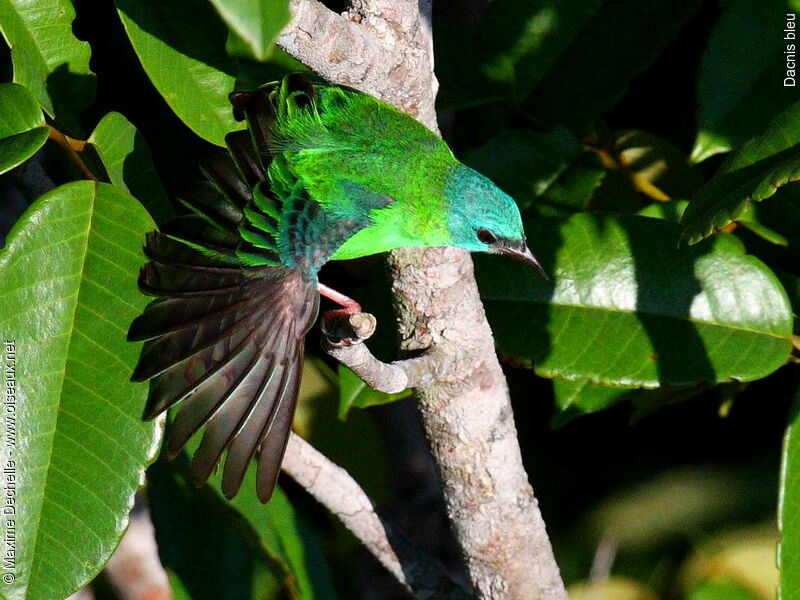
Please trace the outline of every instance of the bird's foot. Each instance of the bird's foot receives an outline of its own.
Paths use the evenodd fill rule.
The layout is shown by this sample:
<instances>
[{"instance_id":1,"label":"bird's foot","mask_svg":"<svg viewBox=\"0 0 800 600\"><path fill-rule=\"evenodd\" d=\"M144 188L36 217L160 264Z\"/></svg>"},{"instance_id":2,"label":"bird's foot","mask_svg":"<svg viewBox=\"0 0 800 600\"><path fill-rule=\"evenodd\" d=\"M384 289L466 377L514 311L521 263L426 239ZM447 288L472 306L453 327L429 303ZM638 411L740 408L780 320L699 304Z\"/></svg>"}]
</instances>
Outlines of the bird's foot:
<instances>
[{"instance_id":1,"label":"bird's foot","mask_svg":"<svg viewBox=\"0 0 800 600\"><path fill-rule=\"evenodd\" d=\"M377 321L372 314L360 312L360 306L358 312L352 312L347 308L328 311L322 314L321 328L325 341L329 346L336 347L350 346L361 343L373 335L376 329Z\"/></svg>"},{"instance_id":2,"label":"bird's foot","mask_svg":"<svg viewBox=\"0 0 800 600\"><path fill-rule=\"evenodd\" d=\"M340 312L346 314L360 313L362 309L359 303L345 295L323 284L318 283L318 289L320 294L343 307L343 311L332 311L335 312Z\"/></svg>"}]
</instances>

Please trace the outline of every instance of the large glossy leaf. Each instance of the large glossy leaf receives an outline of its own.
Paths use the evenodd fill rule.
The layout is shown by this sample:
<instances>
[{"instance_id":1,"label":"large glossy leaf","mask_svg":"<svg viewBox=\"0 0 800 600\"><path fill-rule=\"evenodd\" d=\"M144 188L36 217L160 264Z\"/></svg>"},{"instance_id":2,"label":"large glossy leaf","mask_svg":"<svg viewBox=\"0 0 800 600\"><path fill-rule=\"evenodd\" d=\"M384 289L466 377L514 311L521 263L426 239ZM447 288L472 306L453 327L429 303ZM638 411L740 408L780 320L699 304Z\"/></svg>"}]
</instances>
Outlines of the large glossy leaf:
<instances>
[{"instance_id":1,"label":"large glossy leaf","mask_svg":"<svg viewBox=\"0 0 800 600\"><path fill-rule=\"evenodd\" d=\"M796 102L773 121L763 134L750 140L728 158L715 177L708 182L693 199L683 216L682 221L686 226L683 236L689 243L695 243L739 217L754 202L759 202L772 196L781 185L800 179L800 102Z\"/></svg>"},{"instance_id":2,"label":"large glossy leaf","mask_svg":"<svg viewBox=\"0 0 800 600\"><path fill-rule=\"evenodd\" d=\"M653 387L665 384L684 386L702 382L757 379L771 373L788 359L793 320L786 293L772 272L755 258L744 254L740 245L727 236L696 247L677 249L679 226L665 221L634 216L577 214L564 223L541 219L526 223L528 241L554 280L546 282L529 267L497 257L475 257L482 294L500 351L523 364L531 364L542 376L589 380L607 385Z\"/></svg>"},{"instance_id":3,"label":"large glossy leaf","mask_svg":"<svg viewBox=\"0 0 800 600\"><path fill-rule=\"evenodd\" d=\"M786 13L800 13L800 0L735 0L727 5L725 11L713 30L701 62L698 83L698 131L692 154L693 161L701 161L715 154L728 151L763 131L771 119L797 99L797 87L783 85L786 74L787 44L794 44L797 49L796 30L792 30L793 40L784 40L783 24Z\"/></svg>"},{"instance_id":4,"label":"large glossy leaf","mask_svg":"<svg viewBox=\"0 0 800 600\"><path fill-rule=\"evenodd\" d=\"M800 417L800 394L798 392L786 431L783 445L780 492L778 515L781 538L778 551L778 563L780 574L779 600L800 600Z\"/></svg>"},{"instance_id":5,"label":"large glossy leaf","mask_svg":"<svg viewBox=\"0 0 800 600\"><path fill-rule=\"evenodd\" d=\"M3 460L14 460L17 480L16 512L17 528L16 581L2 589L7 598L38 600L67 597L95 575L115 548L125 528L136 488L142 483L145 467L155 454L161 431L157 423L140 421L147 389L128 381L140 348L125 341L128 322L140 313L147 300L136 290L136 275L143 260L140 248L144 233L154 227L152 221L135 199L113 186L85 181L60 186L38 199L12 230L0 258L0 329L5 339L14 341L16 393L15 427L17 441Z\"/></svg>"},{"instance_id":6,"label":"large glossy leaf","mask_svg":"<svg viewBox=\"0 0 800 600\"><path fill-rule=\"evenodd\" d=\"M72 25L76 13L70 0L0 0L0 29L11 49L15 82L22 84L31 91L48 114L63 122L75 135L83 133L76 114L93 103L97 81L88 66L91 52L88 42L79 41L73 34Z\"/></svg>"},{"instance_id":7,"label":"large glossy leaf","mask_svg":"<svg viewBox=\"0 0 800 600\"><path fill-rule=\"evenodd\" d=\"M48 136L48 129L45 125L43 114L36 100L28 90L20 85L12 83L2 83L0 87L0 175L27 160L44 144Z\"/></svg>"},{"instance_id":8,"label":"large glossy leaf","mask_svg":"<svg viewBox=\"0 0 800 600\"><path fill-rule=\"evenodd\" d=\"M624 93L630 80L649 65L679 32L701 4L701 0L678 0L667 3L657 0L617 0L604 3L550 66L525 102L525 108L530 114L547 122L564 124L580 134L587 130L595 119L609 109Z\"/></svg>"},{"instance_id":9,"label":"large glossy leaf","mask_svg":"<svg viewBox=\"0 0 800 600\"><path fill-rule=\"evenodd\" d=\"M182 121L200 136L213 143L223 146L225 133L242 128L233 118L227 95L234 89L236 63L225 52L227 29L209 3L189 0L160 1L156 0L117 0L116 5L126 31L147 75L172 109Z\"/></svg>"},{"instance_id":10,"label":"large glossy leaf","mask_svg":"<svg viewBox=\"0 0 800 600\"><path fill-rule=\"evenodd\" d=\"M253 57L258 60L266 60L269 56L274 40L290 19L289 0L210 0L221 16L231 29L245 43Z\"/></svg>"},{"instance_id":11,"label":"large glossy leaf","mask_svg":"<svg viewBox=\"0 0 800 600\"><path fill-rule=\"evenodd\" d=\"M157 223L163 223L174 215L173 209L153 164L150 151L143 137L123 115L112 111L103 117L88 140L95 148L105 168L111 183L128 191L142 203Z\"/></svg>"}]
</instances>

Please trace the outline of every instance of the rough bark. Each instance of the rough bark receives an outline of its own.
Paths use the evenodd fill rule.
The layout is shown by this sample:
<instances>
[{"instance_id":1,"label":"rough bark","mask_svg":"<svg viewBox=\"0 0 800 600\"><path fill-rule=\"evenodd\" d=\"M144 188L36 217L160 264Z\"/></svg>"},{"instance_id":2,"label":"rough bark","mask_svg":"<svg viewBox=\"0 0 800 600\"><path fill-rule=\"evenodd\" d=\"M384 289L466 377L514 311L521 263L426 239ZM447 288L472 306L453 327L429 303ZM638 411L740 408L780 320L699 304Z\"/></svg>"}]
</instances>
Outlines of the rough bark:
<instances>
[{"instance_id":1,"label":"rough bark","mask_svg":"<svg viewBox=\"0 0 800 600\"><path fill-rule=\"evenodd\" d=\"M403 351L425 351L422 358L386 365L369 356L362 343L336 349L336 356L377 388L397 386L398 368L409 377L418 398L421 415L443 483L449 516L479 598L497 600L563 600L567 598L538 507L523 467L506 383L494 350L493 339L479 298L470 257L465 251L449 248L393 251L389 259ZM430 3L405 0L353 0L346 12L338 16L314 0L292 0L294 19L277 41L281 47L332 82L356 87L397 106L437 132L434 102L436 91L429 20ZM390 386L386 375L393 376Z\"/></svg>"},{"instance_id":2,"label":"rough bark","mask_svg":"<svg viewBox=\"0 0 800 600\"><path fill-rule=\"evenodd\" d=\"M385 568L418 599L434 598L442 600L474 600L475 596L460 587L448 577L435 560L419 551L380 517L369 497L345 470L332 462L297 435L292 433L283 465L283 470L340 520Z\"/></svg>"}]
</instances>

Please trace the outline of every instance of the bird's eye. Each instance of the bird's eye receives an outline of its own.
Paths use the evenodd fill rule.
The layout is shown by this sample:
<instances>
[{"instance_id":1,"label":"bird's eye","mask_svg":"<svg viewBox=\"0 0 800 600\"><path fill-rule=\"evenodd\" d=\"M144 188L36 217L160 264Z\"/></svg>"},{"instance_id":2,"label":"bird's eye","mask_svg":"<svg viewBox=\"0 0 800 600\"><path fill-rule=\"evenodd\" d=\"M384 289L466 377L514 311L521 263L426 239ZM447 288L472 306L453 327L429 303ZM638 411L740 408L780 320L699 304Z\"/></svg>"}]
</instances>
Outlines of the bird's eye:
<instances>
[{"instance_id":1,"label":"bird's eye","mask_svg":"<svg viewBox=\"0 0 800 600\"><path fill-rule=\"evenodd\" d=\"M489 245L494 244L497 240L495 236L489 231L485 229L479 229L477 232L478 239L483 243Z\"/></svg>"}]
</instances>

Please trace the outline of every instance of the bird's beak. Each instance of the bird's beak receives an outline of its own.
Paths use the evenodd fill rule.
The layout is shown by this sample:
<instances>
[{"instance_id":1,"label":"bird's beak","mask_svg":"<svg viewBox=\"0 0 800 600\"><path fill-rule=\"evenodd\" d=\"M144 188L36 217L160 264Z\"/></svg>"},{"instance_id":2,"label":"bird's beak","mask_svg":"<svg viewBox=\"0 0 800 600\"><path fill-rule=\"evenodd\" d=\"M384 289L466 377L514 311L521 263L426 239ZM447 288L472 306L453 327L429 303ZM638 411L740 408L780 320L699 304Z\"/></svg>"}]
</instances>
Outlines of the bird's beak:
<instances>
[{"instance_id":1,"label":"bird's beak","mask_svg":"<svg viewBox=\"0 0 800 600\"><path fill-rule=\"evenodd\" d=\"M511 256L535 268L545 279L550 280L547 274L528 247L526 241L516 242L511 242L497 244L496 249L499 253Z\"/></svg>"}]
</instances>

